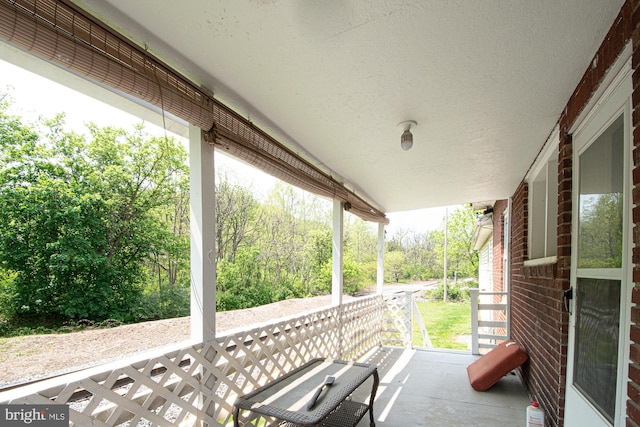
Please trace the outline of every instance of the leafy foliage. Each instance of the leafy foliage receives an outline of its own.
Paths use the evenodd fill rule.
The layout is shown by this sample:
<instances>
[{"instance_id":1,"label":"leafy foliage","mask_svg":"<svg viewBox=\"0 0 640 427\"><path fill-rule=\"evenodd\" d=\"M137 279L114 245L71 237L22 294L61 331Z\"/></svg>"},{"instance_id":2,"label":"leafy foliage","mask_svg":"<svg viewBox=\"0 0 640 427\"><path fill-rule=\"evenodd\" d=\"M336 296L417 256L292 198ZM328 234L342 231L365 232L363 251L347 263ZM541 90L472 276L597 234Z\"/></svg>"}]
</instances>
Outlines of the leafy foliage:
<instances>
[{"instance_id":1,"label":"leafy foliage","mask_svg":"<svg viewBox=\"0 0 640 427\"><path fill-rule=\"evenodd\" d=\"M400 282L400 280L406 277L405 272L405 256L403 251L399 250L391 251L385 254L385 269L389 276L386 281Z\"/></svg>"},{"instance_id":2,"label":"leafy foliage","mask_svg":"<svg viewBox=\"0 0 640 427\"><path fill-rule=\"evenodd\" d=\"M126 322L189 315L190 283L188 156L181 144L171 138L151 137L140 125L131 131L88 124L86 136L66 130L63 115L31 125L8 113L9 100L0 97L0 233L0 334L28 325L113 319ZM281 183L262 199L240 180L223 171L216 177L217 310L228 310L251 307L281 300L331 293L332 282L332 247L331 202ZM402 229L387 242L386 281L422 280L442 276L442 230L421 234ZM344 233L343 280L345 293L355 293L376 282L378 238L371 225L346 213ZM477 258L469 249L474 218L469 208L453 214L449 223L450 269L459 275L473 275L477 270Z\"/></svg>"},{"instance_id":3,"label":"leafy foliage","mask_svg":"<svg viewBox=\"0 0 640 427\"><path fill-rule=\"evenodd\" d=\"M456 209L449 217L447 225L447 258L448 269L447 273L448 277L473 277L477 276L478 268L478 253L472 250L471 246L476 219L475 214L470 205L465 205L464 207ZM444 260L444 227L434 232L435 247L435 251L439 260ZM444 271L443 267L440 271Z\"/></svg>"},{"instance_id":4,"label":"leafy foliage","mask_svg":"<svg viewBox=\"0 0 640 427\"><path fill-rule=\"evenodd\" d=\"M411 230L403 229L397 230L388 243L385 258L385 281L406 281L425 280L444 277L444 258L445 222L439 228L426 233L417 233ZM472 250L471 246L476 219L475 214L469 205L456 209L449 217L446 225L447 237L448 277L476 277L478 270L478 254Z\"/></svg>"},{"instance_id":5,"label":"leafy foliage","mask_svg":"<svg viewBox=\"0 0 640 427\"><path fill-rule=\"evenodd\" d=\"M452 282L447 282L447 301L470 301L470 289L479 285L474 281L459 281ZM435 288L428 291L427 294L429 298L435 301L444 301L444 282L441 281Z\"/></svg>"},{"instance_id":6,"label":"leafy foliage","mask_svg":"<svg viewBox=\"0 0 640 427\"><path fill-rule=\"evenodd\" d=\"M581 195L580 222L580 229L578 247L578 263L580 268L620 268L622 264L623 222L623 202L621 193L608 193L588 196Z\"/></svg>"},{"instance_id":7,"label":"leafy foliage","mask_svg":"<svg viewBox=\"0 0 640 427\"><path fill-rule=\"evenodd\" d=\"M0 175L0 264L4 270L15 272L12 280L1 288L4 315L44 319L104 319L133 320L133 306L140 303L148 272L144 267L149 254L163 244L169 246L173 237L157 213L174 197L176 180L186 174L186 153L180 145L169 139L148 137L139 126L131 134L115 128L98 128L89 124L90 142L77 133L64 131L64 117L60 115L43 123L44 129L39 133L2 110L0 114L0 142L3 154Z\"/></svg>"}]
</instances>

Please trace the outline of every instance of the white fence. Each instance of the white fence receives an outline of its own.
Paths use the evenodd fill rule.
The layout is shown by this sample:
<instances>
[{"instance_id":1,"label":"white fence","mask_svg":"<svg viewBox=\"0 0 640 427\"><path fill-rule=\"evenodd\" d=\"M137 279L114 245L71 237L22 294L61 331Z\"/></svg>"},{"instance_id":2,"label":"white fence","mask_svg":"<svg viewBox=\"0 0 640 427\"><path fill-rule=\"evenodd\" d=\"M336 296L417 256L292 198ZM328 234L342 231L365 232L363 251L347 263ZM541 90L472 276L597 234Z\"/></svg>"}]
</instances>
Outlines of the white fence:
<instances>
[{"instance_id":1,"label":"white fence","mask_svg":"<svg viewBox=\"0 0 640 427\"><path fill-rule=\"evenodd\" d=\"M471 301L472 346L472 354L479 354L494 347L501 341L508 340L510 336L508 292L481 292L476 288L470 289Z\"/></svg>"},{"instance_id":2,"label":"white fence","mask_svg":"<svg viewBox=\"0 0 640 427\"><path fill-rule=\"evenodd\" d=\"M78 426L223 426L232 424L233 403L238 395L245 394L316 357L327 357L348 360L357 360L373 348L382 345L412 348L412 312L417 311L411 292L383 296L377 295L355 299L340 306L326 307L316 311L255 326L251 329L230 331L208 343L182 344L158 349L111 363L45 380L35 382L0 393L0 403L69 404L71 425ZM480 350L493 347L497 341L509 338L507 293L501 292L480 293L478 289L472 289L472 353L479 354ZM266 420L255 418L241 421L246 425L261 425ZM423 331L423 343L428 346L428 335Z\"/></svg>"},{"instance_id":3,"label":"white fence","mask_svg":"<svg viewBox=\"0 0 640 427\"><path fill-rule=\"evenodd\" d=\"M229 425L232 421L233 403L238 395L247 393L316 357L326 357L355 360L363 356L371 349L382 344L382 329L385 306L380 295L358 298L341 306L327 307L317 311L257 326L252 329L231 331L211 342L167 347L109 364L33 383L0 393L0 403L57 404L70 404L70 423L75 426L214 426ZM262 419L242 420L257 425Z\"/></svg>"},{"instance_id":4,"label":"white fence","mask_svg":"<svg viewBox=\"0 0 640 427\"><path fill-rule=\"evenodd\" d=\"M382 332L382 345L409 348L413 348L412 324L414 320L416 321L421 333L423 347L432 347L431 341L417 306L414 293L409 291L383 295L386 306L383 319L384 322Z\"/></svg>"}]
</instances>

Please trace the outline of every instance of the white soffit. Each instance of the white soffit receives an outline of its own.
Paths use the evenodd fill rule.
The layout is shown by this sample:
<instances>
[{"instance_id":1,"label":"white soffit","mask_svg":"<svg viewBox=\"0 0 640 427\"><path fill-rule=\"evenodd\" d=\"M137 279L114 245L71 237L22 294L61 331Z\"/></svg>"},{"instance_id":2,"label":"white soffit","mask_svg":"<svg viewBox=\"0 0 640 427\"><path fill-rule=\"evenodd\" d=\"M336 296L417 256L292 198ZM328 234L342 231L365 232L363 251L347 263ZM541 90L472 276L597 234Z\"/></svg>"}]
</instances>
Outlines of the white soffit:
<instances>
[{"instance_id":1,"label":"white soffit","mask_svg":"<svg viewBox=\"0 0 640 427\"><path fill-rule=\"evenodd\" d=\"M194 0L179 2L149 0L78 0L78 4L134 40L181 73L214 92L218 98L338 178L387 212L392 212L511 197L557 122L557 119L623 5L623 0L506 1L420 0L362 2L345 1L247 0L240 1ZM401 151L399 121L416 120L413 149Z\"/></svg>"}]
</instances>

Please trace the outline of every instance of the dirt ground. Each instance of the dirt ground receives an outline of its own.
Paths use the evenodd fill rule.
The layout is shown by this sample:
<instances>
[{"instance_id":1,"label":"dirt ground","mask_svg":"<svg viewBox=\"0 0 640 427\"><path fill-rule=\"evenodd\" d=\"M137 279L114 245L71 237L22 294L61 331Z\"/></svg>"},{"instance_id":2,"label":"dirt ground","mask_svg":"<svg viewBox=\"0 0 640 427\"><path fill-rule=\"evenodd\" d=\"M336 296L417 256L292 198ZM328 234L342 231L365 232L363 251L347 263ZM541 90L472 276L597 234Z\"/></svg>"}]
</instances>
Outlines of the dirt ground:
<instances>
[{"instance_id":1,"label":"dirt ground","mask_svg":"<svg viewBox=\"0 0 640 427\"><path fill-rule=\"evenodd\" d=\"M0 388L34 379L87 367L153 348L190 339L190 317L183 317L121 326L107 329L94 329L71 333L38 335L10 338L0 338ZM287 300L255 308L216 313L216 328L218 333L267 321L275 318L307 312L331 304L331 295L312 298Z\"/></svg>"}]
</instances>

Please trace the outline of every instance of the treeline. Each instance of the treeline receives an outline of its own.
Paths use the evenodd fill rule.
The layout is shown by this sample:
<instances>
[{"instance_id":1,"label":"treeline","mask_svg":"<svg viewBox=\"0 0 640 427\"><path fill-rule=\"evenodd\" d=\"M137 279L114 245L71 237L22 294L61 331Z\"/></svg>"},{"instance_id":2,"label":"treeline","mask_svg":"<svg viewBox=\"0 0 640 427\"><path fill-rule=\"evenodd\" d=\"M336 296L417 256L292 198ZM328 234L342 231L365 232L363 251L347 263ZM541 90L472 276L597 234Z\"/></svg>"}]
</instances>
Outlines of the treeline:
<instances>
[{"instance_id":1,"label":"treeline","mask_svg":"<svg viewBox=\"0 0 640 427\"><path fill-rule=\"evenodd\" d=\"M31 125L23 123L21 118L10 114L6 99L0 107L0 317L4 325L55 324L78 319L103 320L108 318L128 322L145 319L189 314L189 270L188 179L187 154L182 145L170 138L151 137L139 126L130 132L108 127L101 129L89 123L86 136L65 130L63 115Z\"/></svg>"},{"instance_id":2,"label":"treeline","mask_svg":"<svg viewBox=\"0 0 640 427\"><path fill-rule=\"evenodd\" d=\"M387 240L385 248L385 282L397 282L411 280L425 280L444 277L445 229L447 240L447 276L452 278L463 277L478 277L478 252L473 252L471 248L476 220L476 215L469 204L458 208L447 216L436 230L420 233L410 229L399 229Z\"/></svg>"},{"instance_id":3,"label":"treeline","mask_svg":"<svg viewBox=\"0 0 640 427\"><path fill-rule=\"evenodd\" d=\"M181 142L169 137L149 136L140 125L131 131L88 124L86 135L64 129L64 115L29 125L10 113L7 98L0 103L0 312L0 329L27 324L61 324L66 321L114 319L125 322L189 315L190 280L189 267L189 220L188 155ZM295 297L304 297L331 293L332 250L331 202L284 184L276 184L268 195L257 195L229 171L218 172L216 184L217 310L227 310L250 307ZM421 235L407 230L387 238L386 281L419 280L442 276L442 255L443 229ZM345 217L344 290L352 294L376 282L377 227L346 213ZM470 208L452 214L449 231L449 260L450 274L476 275L478 257L468 249L474 221Z\"/></svg>"},{"instance_id":4,"label":"treeline","mask_svg":"<svg viewBox=\"0 0 640 427\"><path fill-rule=\"evenodd\" d=\"M327 294L331 292L332 272L332 253L331 202L284 184L277 184L262 203L251 190L231 175L218 175L217 192L217 309L222 310L251 307L290 298ZM438 230L419 234L412 230L399 230L387 239L385 247L385 283L443 278L444 270L444 222ZM372 288L377 280L377 225L368 223L346 213L344 231L343 281L345 293L356 293L367 287ZM448 241L448 276L453 277L477 277L478 255L471 250L475 216L470 207L466 206L453 212L447 221Z\"/></svg>"},{"instance_id":5,"label":"treeline","mask_svg":"<svg viewBox=\"0 0 640 427\"><path fill-rule=\"evenodd\" d=\"M227 174L219 174L216 187L217 255L217 309L224 310L252 307L285 299L326 294L331 293L332 253L331 202L282 183L276 184L263 201L246 186ZM344 243L345 247L343 277L345 293L357 292L365 286L375 282L376 269L377 239L369 224L354 217L348 217L345 226Z\"/></svg>"}]
</instances>

